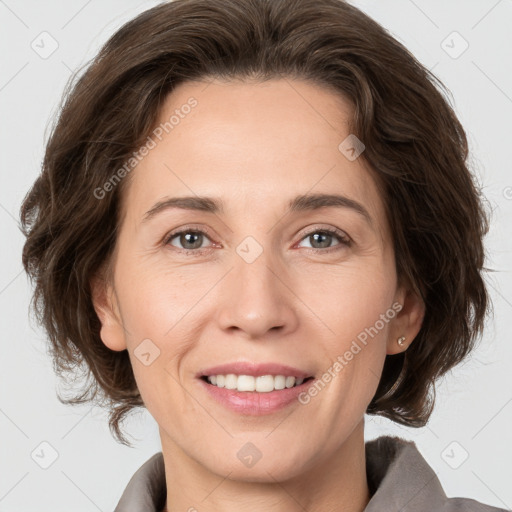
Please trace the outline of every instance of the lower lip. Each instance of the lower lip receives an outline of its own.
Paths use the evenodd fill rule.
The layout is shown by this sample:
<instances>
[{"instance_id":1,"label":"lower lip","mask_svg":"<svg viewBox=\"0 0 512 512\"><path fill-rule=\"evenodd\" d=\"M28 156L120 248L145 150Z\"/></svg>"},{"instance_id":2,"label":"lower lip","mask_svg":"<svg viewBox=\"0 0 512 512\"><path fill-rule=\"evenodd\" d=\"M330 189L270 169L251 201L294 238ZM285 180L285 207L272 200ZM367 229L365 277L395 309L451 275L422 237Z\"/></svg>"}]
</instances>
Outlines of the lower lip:
<instances>
[{"instance_id":1,"label":"lower lip","mask_svg":"<svg viewBox=\"0 0 512 512\"><path fill-rule=\"evenodd\" d=\"M242 414L254 416L269 414L281 410L295 402L300 403L297 396L304 392L313 383L315 379L311 379L298 386L264 393L260 392L240 392L236 390L221 388L206 382L202 379L198 379L206 391L213 398L218 402L229 409Z\"/></svg>"}]
</instances>

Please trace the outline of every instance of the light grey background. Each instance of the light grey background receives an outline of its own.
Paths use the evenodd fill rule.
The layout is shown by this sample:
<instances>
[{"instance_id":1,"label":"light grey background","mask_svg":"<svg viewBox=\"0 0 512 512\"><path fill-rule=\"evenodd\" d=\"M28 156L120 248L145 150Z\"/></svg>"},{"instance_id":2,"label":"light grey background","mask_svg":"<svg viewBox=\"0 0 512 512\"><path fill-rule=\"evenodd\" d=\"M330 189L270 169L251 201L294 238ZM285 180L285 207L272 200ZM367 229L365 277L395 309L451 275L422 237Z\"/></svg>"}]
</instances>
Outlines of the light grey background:
<instances>
[{"instance_id":1,"label":"light grey background","mask_svg":"<svg viewBox=\"0 0 512 512\"><path fill-rule=\"evenodd\" d=\"M157 425L145 409L134 415L125 425L136 441L134 450L116 443L109 433L106 413L98 408L63 406L54 393L59 385L46 352L44 334L28 316L31 288L22 270L21 252L24 239L18 228L18 206L38 174L51 119L57 111L61 94L73 70L85 64L114 31L131 18L158 2L137 0L33 1L0 0L1 73L0 78L1 138L0 232L2 243L0 277L1 344L0 451L0 511L62 511L89 512L113 510L129 478L142 463L160 449ZM512 412L512 345L508 320L512 313L511 253L512 181L510 153L512 105L512 0L359 0L351 2L380 22L452 90L455 108L469 136L475 171L482 180L486 196L494 208L491 231L486 240L488 255L487 266L498 271L487 278L495 309L495 319L488 322L486 334L471 360L452 371L438 386L437 405L429 425L421 429L405 428L383 419L367 417L366 430L367 440L388 432L413 440L442 482L448 496L467 496L497 507L511 508ZM39 465L51 462L52 448L59 456L46 470ZM39 54L51 50L54 39L59 47L49 56Z\"/></svg>"}]
</instances>

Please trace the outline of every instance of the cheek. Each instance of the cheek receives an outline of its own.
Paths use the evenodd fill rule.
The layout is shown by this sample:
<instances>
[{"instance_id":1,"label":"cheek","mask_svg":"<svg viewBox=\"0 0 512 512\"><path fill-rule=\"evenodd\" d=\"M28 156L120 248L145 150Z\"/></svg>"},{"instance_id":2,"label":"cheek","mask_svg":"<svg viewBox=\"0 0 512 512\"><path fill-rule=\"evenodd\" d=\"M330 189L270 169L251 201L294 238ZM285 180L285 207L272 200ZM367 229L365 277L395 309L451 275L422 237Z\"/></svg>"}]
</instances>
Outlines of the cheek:
<instances>
[{"instance_id":1,"label":"cheek","mask_svg":"<svg viewBox=\"0 0 512 512\"><path fill-rule=\"evenodd\" d=\"M394 274L372 270L367 266L364 271L360 269L333 276L324 294L330 300L316 303L318 308L323 307L323 312L320 316L332 331L323 337L323 349L329 362L325 369L324 377L332 383L330 395L325 397L325 406L334 419L346 415L357 419L363 414L377 388L386 355L386 343L390 326L397 312L392 308L395 289Z\"/></svg>"},{"instance_id":2,"label":"cheek","mask_svg":"<svg viewBox=\"0 0 512 512\"><path fill-rule=\"evenodd\" d=\"M394 273L376 265L354 266L348 271L347 267L331 273L323 289L325 293L312 295L308 304L323 321L322 352L327 362L325 371L337 376L333 379L332 393L329 404L336 416L353 409L355 416L365 409L376 390L386 355L386 343L390 326L396 314L392 307L395 290Z\"/></svg>"},{"instance_id":3,"label":"cheek","mask_svg":"<svg viewBox=\"0 0 512 512\"><path fill-rule=\"evenodd\" d=\"M127 345L137 385L148 410L156 410L155 405L171 396L179 396L179 384L172 377L176 377L175 366L194 346L198 338L195 322L190 323L195 314L194 306L205 292L198 285L201 281L196 278L184 279L179 273L154 267L132 266L119 266L117 289L119 297L122 297L121 312Z\"/></svg>"},{"instance_id":4,"label":"cheek","mask_svg":"<svg viewBox=\"0 0 512 512\"><path fill-rule=\"evenodd\" d=\"M308 276L302 295L307 298L307 304L313 312L317 314L333 332L334 336L343 339L354 336L368 327L373 326L380 316L391 309L396 287L396 281L394 271L374 261L370 263L356 262L337 267L333 266L326 272L322 271Z\"/></svg>"},{"instance_id":5,"label":"cheek","mask_svg":"<svg viewBox=\"0 0 512 512\"><path fill-rule=\"evenodd\" d=\"M141 337L154 337L161 340L166 339L174 333L175 326L181 324L188 313L198 302L204 292L202 282L198 274L191 271L187 274L168 266L156 264L147 264L139 261L120 269L119 275L124 277L118 288L122 297L122 313L126 329L132 337L132 343Z\"/></svg>"}]
</instances>

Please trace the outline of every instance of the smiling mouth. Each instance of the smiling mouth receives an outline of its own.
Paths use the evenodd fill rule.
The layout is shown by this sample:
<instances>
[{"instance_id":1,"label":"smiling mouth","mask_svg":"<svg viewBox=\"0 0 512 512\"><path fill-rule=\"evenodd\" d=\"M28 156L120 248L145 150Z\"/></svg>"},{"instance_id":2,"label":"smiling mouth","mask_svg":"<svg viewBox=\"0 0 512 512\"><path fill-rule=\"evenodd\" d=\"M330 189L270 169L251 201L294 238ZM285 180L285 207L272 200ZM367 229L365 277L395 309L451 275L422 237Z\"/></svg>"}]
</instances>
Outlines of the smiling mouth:
<instances>
[{"instance_id":1,"label":"smiling mouth","mask_svg":"<svg viewBox=\"0 0 512 512\"><path fill-rule=\"evenodd\" d=\"M245 392L265 393L298 387L315 378L314 377L300 378L291 376L277 375L265 375L259 376L243 375L228 374L224 375L204 375L199 378L205 382L215 387L229 389L234 391Z\"/></svg>"}]
</instances>

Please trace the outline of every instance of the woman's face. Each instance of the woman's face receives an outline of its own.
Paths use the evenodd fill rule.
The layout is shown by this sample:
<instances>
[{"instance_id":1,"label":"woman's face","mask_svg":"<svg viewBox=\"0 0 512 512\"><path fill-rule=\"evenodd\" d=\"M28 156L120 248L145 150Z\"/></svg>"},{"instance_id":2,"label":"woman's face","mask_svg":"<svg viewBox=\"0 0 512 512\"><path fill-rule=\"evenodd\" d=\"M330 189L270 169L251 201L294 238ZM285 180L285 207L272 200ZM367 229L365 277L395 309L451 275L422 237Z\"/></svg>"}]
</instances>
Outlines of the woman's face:
<instances>
[{"instance_id":1,"label":"woman's face","mask_svg":"<svg viewBox=\"0 0 512 512\"><path fill-rule=\"evenodd\" d=\"M174 90L162 108L159 122L174 121L153 134L147 154L133 171L124 201L124 213L114 259L114 287L106 290L113 309L97 307L103 325L101 335L105 344L113 350L128 349L142 400L159 425L164 448L182 453L214 473L253 480L293 476L335 455L358 425L378 386L385 356L403 350L395 341L403 334L409 343L419 330L422 309L413 296L397 286L392 239L379 191L364 163L351 137L340 147L349 134L350 105L333 93L305 82L275 79L262 84L223 82L183 83ZM290 390L235 392L209 384L199 378L215 366L239 362L283 365L304 376L315 377L301 385L301 394ZM198 207L206 196L221 206L217 210L161 205L166 199L190 197ZM252 379L228 377L224 385L252 385ZM255 375L286 375L285 369L255 369ZM307 196L341 196L337 201L308 201ZM282 387L282 377L270 381L266 378L253 381ZM232 373L246 375L251 371L239 366Z\"/></svg>"}]
</instances>

